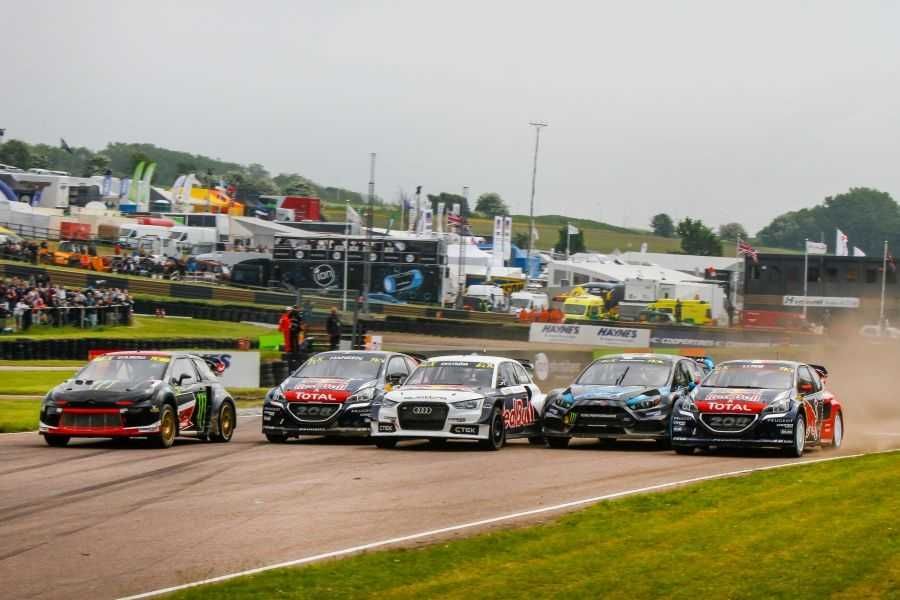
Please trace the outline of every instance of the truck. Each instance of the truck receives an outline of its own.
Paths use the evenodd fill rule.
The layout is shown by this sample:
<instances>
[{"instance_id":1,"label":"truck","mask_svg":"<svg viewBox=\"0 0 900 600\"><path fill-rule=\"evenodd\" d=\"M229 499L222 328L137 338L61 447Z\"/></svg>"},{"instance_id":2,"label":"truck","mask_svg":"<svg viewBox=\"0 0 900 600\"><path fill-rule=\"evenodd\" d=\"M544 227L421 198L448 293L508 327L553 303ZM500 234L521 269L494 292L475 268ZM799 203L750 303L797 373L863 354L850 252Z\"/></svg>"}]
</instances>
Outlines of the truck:
<instances>
[{"instance_id":1,"label":"truck","mask_svg":"<svg viewBox=\"0 0 900 600\"><path fill-rule=\"evenodd\" d=\"M158 225L148 225L133 223L119 225L119 234L118 243L124 247L133 249L137 249L140 244L139 240L143 238L154 237L164 240L169 238L169 231L172 228Z\"/></svg>"},{"instance_id":2,"label":"truck","mask_svg":"<svg viewBox=\"0 0 900 600\"><path fill-rule=\"evenodd\" d=\"M549 299L547 294L525 291L518 291L512 293L510 297L510 313L518 314L524 310L532 312L549 309Z\"/></svg>"}]
</instances>

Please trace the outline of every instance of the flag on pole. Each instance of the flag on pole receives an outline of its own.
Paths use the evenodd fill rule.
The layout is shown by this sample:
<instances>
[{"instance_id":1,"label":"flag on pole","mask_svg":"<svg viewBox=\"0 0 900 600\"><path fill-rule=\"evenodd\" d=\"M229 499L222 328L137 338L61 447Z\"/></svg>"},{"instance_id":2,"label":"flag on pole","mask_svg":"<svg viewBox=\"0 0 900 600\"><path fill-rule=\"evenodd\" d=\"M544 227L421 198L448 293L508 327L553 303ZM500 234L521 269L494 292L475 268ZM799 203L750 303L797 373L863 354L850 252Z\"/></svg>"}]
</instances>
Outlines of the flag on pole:
<instances>
[{"instance_id":1,"label":"flag on pole","mask_svg":"<svg viewBox=\"0 0 900 600\"><path fill-rule=\"evenodd\" d=\"M827 245L824 243L806 240L806 253L810 255L823 255L827 254Z\"/></svg>"},{"instance_id":2,"label":"flag on pole","mask_svg":"<svg viewBox=\"0 0 900 600\"><path fill-rule=\"evenodd\" d=\"M531 234L532 242L539 240L539 233L536 227L532 226L531 230Z\"/></svg>"},{"instance_id":3,"label":"flag on pole","mask_svg":"<svg viewBox=\"0 0 900 600\"><path fill-rule=\"evenodd\" d=\"M896 265L895 260L890 251L891 250L887 250L886 259L887 266L889 267L892 272L896 272Z\"/></svg>"},{"instance_id":4,"label":"flag on pole","mask_svg":"<svg viewBox=\"0 0 900 600\"><path fill-rule=\"evenodd\" d=\"M752 259L754 263L758 263L758 254L757 250L743 240L738 240L738 255L743 256L748 256Z\"/></svg>"},{"instance_id":5,"label":"flag on pole","mask_svg":"<svg viewBox=\"0 0 900 600\"><path fill-rule=\"evenodd\" d=\"M836 239L835 256L849 256L848 240L848 236L839 229L836 229Z\"/></svg>"},{"instance_id":6,"label":"flag on pole","mask_svg":"<svg viewBox=\"0 0 900 600\"><path fill-rule=\"evenodd\" d=\"M348 204L346 208L347 209L346 216L348 222L356 225L362 227L362 219L358 212L354 208Z\"/></svg>"},{"instance_id":7,"label":"flag on pole","mask_svg":"<svg viewBox=\"0 0 900 600\"><path fill-rule=\"evenodd\" d=\"M567 234L570 235L577 235L580 231L578 228L570 224L567 224Z\"/></svg>"},{"instance_id":8,"label":"flag on pole","mask_svg":"<svg viewBox=\"0 0 900 600\"><path fill-rule=\"evenodd\" d=\"M853 249L853 254L851 254L855 257L864 257L866 256L865 252L860 249L859 248L854 246Z\"/></svg>"}]
</instances>

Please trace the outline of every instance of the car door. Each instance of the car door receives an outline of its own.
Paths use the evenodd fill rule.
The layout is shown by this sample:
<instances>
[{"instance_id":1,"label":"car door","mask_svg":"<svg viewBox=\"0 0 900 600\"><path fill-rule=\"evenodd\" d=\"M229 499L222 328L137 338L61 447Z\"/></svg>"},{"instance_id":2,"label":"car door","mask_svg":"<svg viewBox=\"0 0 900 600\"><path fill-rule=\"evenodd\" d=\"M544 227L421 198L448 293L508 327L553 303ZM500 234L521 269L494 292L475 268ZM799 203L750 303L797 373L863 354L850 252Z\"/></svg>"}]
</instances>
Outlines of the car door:
<instances>
[{"instance_id":1,"label":"car door","mask_svg":"<svg viewBox=\"0 0 900 600\"><path fill-rule=\"evenodd\" d=\"M504 424L508 435L520 435L527 432L534 424L537 416L530 402L529 394L526 386L521 383L512 362L507 361L498 365L497 384L497 389L503 400L503 412Z\"/></svg>"},{"instance_id":2,"label":"car door","mask_svg":"<svg viewBox=\"0 0 900 600\"><path fill-rule=\"evenodd\" d=\"M821 433L823 407L822 388L821 384L818 380L812 373L810 368L805 365L801 365L798 369L797 375L798 389L798 395L802 400L805 410L807 433L807 439L819 441ZM800 389L806 385L810 386L811 391L804 393Z\"/></svg>"},{"instance_id":3,"label":"car door","mask_svg":"<svg viewBox=\"0 0 900 600\"><path fill-rule=\"evenodd\" d=\"M216 376L204 360L197 358L191 358L193 364L198 375L198 383L195 392L195 400L197 408L197 414L201 416L203 420L197 420L206 423L210 422L206 415L211 414L211 411L217 410L216 401L216 385L218 382ZM222 389L220 385L218 389Z\"/></svg>"},{"instance_id":4,"label":"car door","mask_svg":"<svg viewBox=\"0 0 900 600\"><path fill-rule=\"evenodd\" d=\"M206 406L197 406L197 400L196 396L199 385L199 377L190 359L186 357L175 358L171 371L170 382L175 392L180 430L194 429L199 421L206 416L199 411Z\"/></svg>"}]
</instances>

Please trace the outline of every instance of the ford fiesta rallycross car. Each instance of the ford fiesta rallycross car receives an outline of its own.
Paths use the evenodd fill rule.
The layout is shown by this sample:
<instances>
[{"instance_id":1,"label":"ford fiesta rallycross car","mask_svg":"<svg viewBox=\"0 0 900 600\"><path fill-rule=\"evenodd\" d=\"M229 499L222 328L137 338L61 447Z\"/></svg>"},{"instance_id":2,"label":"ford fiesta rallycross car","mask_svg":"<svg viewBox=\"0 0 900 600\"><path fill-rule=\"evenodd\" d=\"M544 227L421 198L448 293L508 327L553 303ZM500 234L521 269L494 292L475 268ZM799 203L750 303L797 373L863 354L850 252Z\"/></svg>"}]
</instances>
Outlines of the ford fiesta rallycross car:
<instances>
[{"instance_id":1,"label":"ford fiesta rallycross car","mask_svg":"<svg viewBox=\"0 0 900 600\"><path fill-rule=\"evenodd\" d=\"M670 440L669 423L674 404L680 398L690 392L704 374L703 366L693 359L677 356L653 354L622 354L601 357L586 367L570 387L550 392L547 396L546 408L543 418L543 433L549 446L555 448L565 448L573 437L612 440L623 438L656 440L661 447L668 447Z\"/></svg>"},{"instance_id":2,"label":"ford fiesta rallycross car","mask_svg":"<svg viewBox=\"0 0 900 600\"><path fill-rule=\"evenodd\" d=\"M542 443L539 418L545 397L520 362L498 357L469 355L437 357L421 363L402 387L386 394L371 425L371 434L379 448L391 448L403 439L426 439L437 442L453 439L477 441L483 449L499 450L509 438L524 437L533 443Z\"/></svg>"},{"instance_id":3,"label":"ford fiesta rallycross car","mask_svg":"<svg viewBox=\"0 0 900 600\"><path fill-rule=\"evenodd\" d=\"M317 354L309 359L283 382L267 394L263 408L262 431L270 442L284 442L289 438L303 435L324 436L353 436L368 437L370 429L369 424L373 408L379 405L386 390L403 383L418 363L414 358L403 354L375 351L334 351Z\"/></svg>"},{"instance_id":4,"label":"ford fiesta rallycross car","mask_svg":"<svg viewBox=\"0 0 900 600\"><path fill-rule=\"evenodd\" d=\"M169 448L177 435L191 433L202 439L225 442L230 440L236 426L235 403L210 367L212 363L194 354L168 352L116 352L99 356L68 380L58 385L46 395L41 405L39 432L50 446L65 446L72 437L101 438L150 437L162 448Z\"/></svg>"},{"instance_id":5,"label":"ford fiesta rallycross car","mask_svg":"<svg viewBox=\"0 0 900 600\"><path fill-rule=\"evenodd\" d=\"M845 434L841 402L823 385L828 373L824 367L788 361L746 360L720 363L695 390L678 404L672 418L672 444L678 453L691 454L696 447L737 447L746 446L783 448L788 455L800 457L807 446L819 445L841 446Z\"/></svg>"}]
</instances>

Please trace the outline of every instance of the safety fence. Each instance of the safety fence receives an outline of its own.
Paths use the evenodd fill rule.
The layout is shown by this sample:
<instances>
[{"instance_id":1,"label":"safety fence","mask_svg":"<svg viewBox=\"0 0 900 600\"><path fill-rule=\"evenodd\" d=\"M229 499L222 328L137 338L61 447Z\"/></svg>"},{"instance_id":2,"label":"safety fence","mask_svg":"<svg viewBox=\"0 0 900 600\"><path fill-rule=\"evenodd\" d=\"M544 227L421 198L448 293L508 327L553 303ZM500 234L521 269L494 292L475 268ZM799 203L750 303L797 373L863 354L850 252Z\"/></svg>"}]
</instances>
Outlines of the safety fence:
<instances>
[{"instance_id":1,"label":"safety fence","mask_svg":"<svg viewBox=\"0 0 900 600\"><path fill-rule=\"evenodd\" d=\"M131 324L131 304L113 304L108 305L52 307L14 307L6 311L0 311L0 325L5 332L11 329L17 332L25 332L34 327L49 327L53 328L71 326L88 329L96 327L105 327Z\"/></svg>"}]
</instances>

